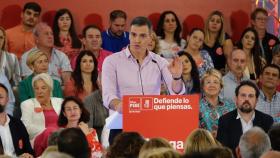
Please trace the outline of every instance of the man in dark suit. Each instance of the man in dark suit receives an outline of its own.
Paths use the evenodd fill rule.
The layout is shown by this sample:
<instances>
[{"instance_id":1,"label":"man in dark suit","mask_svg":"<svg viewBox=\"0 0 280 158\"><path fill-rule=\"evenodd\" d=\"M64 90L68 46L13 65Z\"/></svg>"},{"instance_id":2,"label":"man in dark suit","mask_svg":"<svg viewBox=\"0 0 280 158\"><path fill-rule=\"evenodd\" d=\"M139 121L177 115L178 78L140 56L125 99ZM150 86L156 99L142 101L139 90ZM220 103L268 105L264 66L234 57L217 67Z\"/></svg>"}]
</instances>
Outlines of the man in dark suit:
<instances>
[{"instance_id":1,"label":"man in dark suit","mask_svg":"<svg viewBox=\"0 0 280 158\"><path fill-rule=\"evenodd\" d=\"M29 136L25 127L21 120L15 118L9 115L5 112L5 108L8 102L8 91L6 87L2 84L0 82L0 155L4 154L13 157L29 158L33 158L34 153L29 141Z\"/></svg>"},{"instance_id":2,"label":"man in dark suit","mask_svg":"<svg viewBox=\"0 0 280 158\"><path fill-rule=\"evenodd\" d=\"M257 87L253 82L249 81L242 81L239 86L235 90L235 97L236 95L235 101L237 109L230 112L220 117L218 124L217 139L219 141L224 145L232 149L234 153L235 149L238 145L241 135L247 131L254 126L257 126L261 128L267 133L273 123L273 118L268 115L256 110L255 109L259 94L259 91Z\"/></svg>"}]
</instances>

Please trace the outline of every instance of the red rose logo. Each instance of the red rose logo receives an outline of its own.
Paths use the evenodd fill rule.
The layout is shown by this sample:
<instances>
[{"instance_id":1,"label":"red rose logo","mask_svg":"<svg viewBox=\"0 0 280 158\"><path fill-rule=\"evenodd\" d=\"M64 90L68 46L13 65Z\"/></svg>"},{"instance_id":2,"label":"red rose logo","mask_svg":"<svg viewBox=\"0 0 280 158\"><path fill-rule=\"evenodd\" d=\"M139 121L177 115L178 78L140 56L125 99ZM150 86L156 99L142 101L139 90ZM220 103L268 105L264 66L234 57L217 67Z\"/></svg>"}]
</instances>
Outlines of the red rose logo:
<instances>
[{"instance_id":1,"label":"red rose logo","mask_svg":"<svg viewBox=\"0 0 280 158\"><path fill-rule=\"evenodd\" d=\"M23 142L21 138L18 143L18 147L21 149L23 149Z\"/></svg>"},{"instance_id":2,"label":"red rose logo","mask_svg":"<svg viewBox=\"0 0 280 158\"><path fill-rule=\"evenodd\" d=\"M218 47L216 50L216 54L221 55L223 54L223 51L221 47Z\"/></svg>"},{"instance_id":3,"label":"red rose logo","mask_svg":"<svg viewBox=\"0 0 280 158\"><path fill-rule=\"evenodd\" d=\"M276 42L274 39L270 39L268 43L270 45L268 46L273 46Z\"/></svg>"},{"instance_id":4,"label":"red rose logo","mask_svg":"<svg viewBox=\"0 0 280 158\"><path fill-rule=\"evenodd\" d=\"M44 110L40 107L35 107L34 110L36 113L39 113L43 111Z\"/></svg>"}]
</instances>

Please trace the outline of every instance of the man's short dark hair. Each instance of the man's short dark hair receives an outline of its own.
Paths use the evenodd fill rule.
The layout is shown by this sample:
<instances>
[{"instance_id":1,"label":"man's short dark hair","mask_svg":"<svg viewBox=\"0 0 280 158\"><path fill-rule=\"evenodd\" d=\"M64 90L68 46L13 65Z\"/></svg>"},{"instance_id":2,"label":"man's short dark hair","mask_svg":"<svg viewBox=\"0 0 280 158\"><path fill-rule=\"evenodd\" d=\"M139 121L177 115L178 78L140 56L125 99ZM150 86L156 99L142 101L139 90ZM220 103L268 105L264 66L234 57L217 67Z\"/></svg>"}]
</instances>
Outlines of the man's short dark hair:
<instances>
[{"instance_id":1,"label":"man's short dark hair","mask_svg":"<svg viewBox=\"0 0 280 158\"><path fill-rule=\"evenodd\" d=\"M126 21L127 17L127 16L125 12L121 10L113 10L110 14L110 21L113 21L118 18L124 18Z\"/></svg>"},{"instance_id":2,"label":"man's short dark hair","mask_svg":"<svg viewBox=\"0 0 280 158\"><path fill-rule=\"evenodd\" d=\"M29 2L25 4L23 9L23 13L26 9L30 9L36 12L39 12L40 15L41 11L41 7L38 3L34 2Z\"/></svg>"},{"instance_id":3,"label":"man's short dark hair","mask_svg":"<svg viewBox=\"0 0 280 158\"><path fill-rule=\"evenodd\" d=\"M280 67L278 65L274 64L267 64L262 70L261 74L262 76L266 68L272 68L277 69L278 73L278 78L280 78Z\"/></svg>"},{"instance_id":4,"label":"man's short dark hair","mask_svg":"<svg viewBox=\"0 0 280 158\"><path fill-rule=\"evenodd\" d=\"M275 125L274 123L268 132L269 137L271 142L272 149L278 151L280 151L280 123L275 123Z\"/></svg>"},{"instance_id":5,"label":"man's short dark hair","mask_svg":"<svg viewBox=\"0 0 280 158\"><path fill-rule=\"evenodd\" d=\"M8 90L6 86L4 84L0 83L0 87L4 89L7 95L8 95Z\"/></svg>"},{"instance_id":6,"label":"man's short dark hair","mask_svg":"<svg viewBox=\"0 0 280 158\"><path fill-rule=\"evenodd\" d=\"M139 26L145 26L145 25L150 29L148 30L152 30L152 25L149 19L145 17L140 16L135 18L134 18L131 23L130 26L134 25Z\"/></svg>"},{"instance_id":7,"label":"man's short dark hair","mask_svg":"<svg viewBox=\"0 0 280 158\"><path fill-rule=\"evenodd\" d=\"M66 128L59 134L58 141L58 150L61 152L67 153L75 158L88 158L90 154L90 150L89 147L85 134L78 128Z\"/></svg>"},{"instance_id":8,"label":"man's short dark hair","mask_svg":"<svg viewBox=\"0 0 280 158\"><path fill-rule=\"evenodd\" d=\"M266 15L267 17L268 15L268 11L267 13L266 9L262 8L256 8L251 14L251 20L256 20L256 16L258 13L262 13Z\"/></svg>"},{"instance_id":9,"label":"man's short dark hair","mask_svg":"<svg viewBox=\"0 0 280 158\"><path fill-rule=\"evenodd\" d=\"M92 28L92 29L96 29L97 30L101 33L101 29L94 25L87 25L82 31L82 35L85 39L87 31Z\"/></svg>"},{"instance_id":10,"label":"man's short dark hair","mask_svg":"<svg viewBox=\"0 0 280 158\"><path fill-rule=\"evenodd\" d=\"M253 88L255 91L256 98L258 98L259 94L260 93L258 88L256 84L249 80L245 80L247 81L242 81L240 84L240 86L239 84L235 90L235 93L236 97L237 97L239 93L239 89L244 86L248 86Z\"/></svg>"}]
</instances>

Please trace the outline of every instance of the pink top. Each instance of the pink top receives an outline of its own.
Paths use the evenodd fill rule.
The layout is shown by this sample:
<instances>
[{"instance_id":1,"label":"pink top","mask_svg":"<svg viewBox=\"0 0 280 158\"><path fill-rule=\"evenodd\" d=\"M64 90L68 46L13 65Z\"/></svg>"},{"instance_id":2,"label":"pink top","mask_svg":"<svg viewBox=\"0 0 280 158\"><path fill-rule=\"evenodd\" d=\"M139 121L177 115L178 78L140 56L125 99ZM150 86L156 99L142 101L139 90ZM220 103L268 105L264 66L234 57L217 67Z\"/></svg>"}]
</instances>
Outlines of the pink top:
<instances>
[{"instance_id":1,"label":"pink top","mask_svg":"<svg viewBox=\"0 0 280 158\"><path fill-rule=\"evenodd\" d=\"M43 111L45 118L45 126L46 128L51 127L58 128L57 122L58 120L58 116L54 110L53 108L49 110L43 110Z\"/></svg>"},{"instance_id":2,"label":"pink top","mask_svg":"<svg viewBox=\"0 0 280 158\"><path fill-rule=\"evenodd\" d=\"M70 36L66 37L68 38L62 37L60 37L60 41L63 46L64 47L55 47L59 50L65 53L68 57L71 64L72 66L72 63L76 56L78 56L79 52L80 52L80 48L72 48L72 41Z\"/></svg>"},{"instance_id":3,"label":"pink top","mask_svg":"<svg viewBox=\"0 0 280 158\"><path fill-rule=\"evenodd\" d=\"M102 67L104 59L108 56L112 54L112 52L102 49L99 51L99 55L97 59L98 63L98 72L101 72L102 71ZM71 65L73 69L74 70L76 66L76 64L75 66L76 62L77 56L72 60L74 61L71 61ZM72 65L73 64L75 65Z\"/></svg>"}]
</instances>

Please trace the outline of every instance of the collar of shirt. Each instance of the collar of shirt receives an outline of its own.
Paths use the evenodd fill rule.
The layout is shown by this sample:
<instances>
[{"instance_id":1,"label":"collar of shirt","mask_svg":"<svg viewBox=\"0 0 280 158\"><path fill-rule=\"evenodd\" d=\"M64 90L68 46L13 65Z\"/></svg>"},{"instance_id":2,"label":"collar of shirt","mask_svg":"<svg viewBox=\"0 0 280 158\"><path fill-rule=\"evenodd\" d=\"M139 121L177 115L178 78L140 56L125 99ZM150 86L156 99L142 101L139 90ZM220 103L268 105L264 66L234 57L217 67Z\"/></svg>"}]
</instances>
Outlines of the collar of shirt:
<instances>
[{"instance_id":1,"label":"collar of shirt","mask_svg":"<svg viewBox=\"0 0 280 158\"><path fill-rule=\"evenodd\" d=\"M210 108L214 108L213 107L207 100L205 96L202 98L202 100L205 106L206 105L210 107ZM218 98L218 103L216 107L223 106L224 106L224 104L221 100L219 96Z\"/></svg>"},{"instance_id":2,"label":"collar of shirt","mask_svg":"<svg viewBox=\"0 0 280 158\"><path fill-rule=\"evenodd\" d=\"M274 96L273 94L271 102L275 102L273 101L277 100L277 98L280 98L280 93L276 91L275 90ZM260 93L259 97L261 97L264 101L268 102L268 101L262 90L260 88Z\"/></svg>"},{"instance_id":3,"label":"collar of shirt","mask_svg":"<svg viewBox=\"0 0 280 158\"><path fill-rule=\"evenodd\" d=\"M253 121L255 117L255 111L253 114L251 118L248 123L245 121L239 113L237 110L237 115L236 119L240 119L242 127L243 134L244 133L248 130L253 127Z\"/></svg>"},{"instance_id":4,"label":"collar of shirt","mask_svg":"<svg viewBox=\"0 0 280 158\"><path fill-rule=\"evenodd\" d=\"M0 127L5 127L9 126L10 118L9 119L8 115L6 115L6 121L4 125L2 126L1 124Z\"/></svg>"},{"instance_id":5,"label":"collar of shirt","mask_svg":"<svg viewBox=\"0 0 280 158\"><path fill-rule=\"evenodd\" d=\"M124 51L125 54L128 59L130 58L136 61L136 60L131 53L129 49L129 46L127 46ZM143 63L147 63L145 62L153 60L152 54L150 53L153 53L147 50L148 52L145 58Z\"/></svg>"},{"instance_id":6,"label":"collar of shirt","mask_svg":"<svg viewBox=\"0 0 280 158\"><path fill-rule=\"evenodd\" d=\"M119 38L126 38L127 34L126 36L125 30L121 36L116 36L115 34L111 33L113 32L109 29L106 30L107 35L112 37Z\"/></svg>"},{"instance_id":7,"label":"collar of shirt","mask_svg":"<svg viewBox=\"0 0 280 158\"><path fill-rule=\"evenodd\" d=\"M237 83L237 80L234 74L230 71L229 71L227 75L229 78ZM241 79L241 81L247 80L250 78L246 77L246 76L243 72L243 75Z\"/></svg>"}]
</instances>

